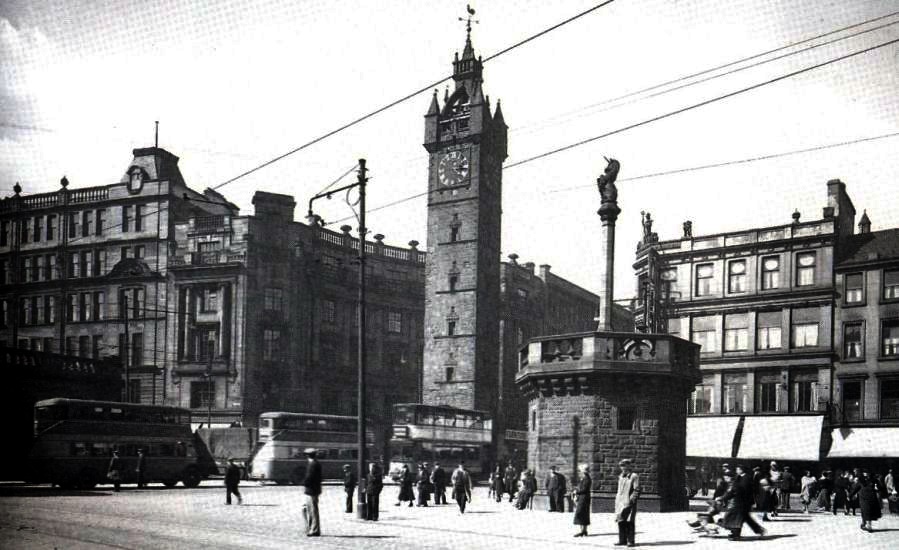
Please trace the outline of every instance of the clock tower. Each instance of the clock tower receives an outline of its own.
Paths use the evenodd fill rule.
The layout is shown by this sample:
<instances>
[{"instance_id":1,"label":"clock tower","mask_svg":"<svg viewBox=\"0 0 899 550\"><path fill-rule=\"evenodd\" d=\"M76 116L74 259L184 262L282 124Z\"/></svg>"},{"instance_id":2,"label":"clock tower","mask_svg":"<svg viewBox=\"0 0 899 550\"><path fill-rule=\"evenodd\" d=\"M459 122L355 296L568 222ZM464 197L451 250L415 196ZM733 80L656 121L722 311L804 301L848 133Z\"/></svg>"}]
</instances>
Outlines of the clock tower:
<instances>
[{"instance_id":1,"label":"clock tower","mask_svg":"<svg viewBox=\"0 0 899 550\"><path fill-rule=\"evenodd\" d=\"M475 55L470 41L470 27L461 58L457 52L453 64L454 89L445 95L442 107L435 92L425 119L425 148L429 152L427 257L426 266L425 340L422 397L424 403L485 411L495 416L498 396L499 324L502 164L507 155L507 128L498 102L492 115L489 99L483 92L482 63Z\"/></svg>"}]
</instances>

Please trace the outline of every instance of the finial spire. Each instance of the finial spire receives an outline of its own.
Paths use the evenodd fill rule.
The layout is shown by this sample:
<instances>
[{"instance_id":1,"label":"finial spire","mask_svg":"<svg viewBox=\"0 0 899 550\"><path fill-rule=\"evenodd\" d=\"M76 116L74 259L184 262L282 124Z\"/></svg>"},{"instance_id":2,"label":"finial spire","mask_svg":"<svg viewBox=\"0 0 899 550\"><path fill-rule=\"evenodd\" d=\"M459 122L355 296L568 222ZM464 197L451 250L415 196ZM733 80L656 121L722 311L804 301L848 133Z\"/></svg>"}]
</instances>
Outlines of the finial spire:
<instances>
[{"instance_id":1,"label":"finial spire","mask_svg":"<svg viewBox=\"0 0 899 550\"><path fill-rule=\"evenodd\" d=\"M159 134L159 120L155 121L155 128L154 143L154 147L158 149L159 143L159 138L158 140Z\"/></svg>"},{"instance_id":2,"label":"finial spire","mask_svg":"<svg viewBox=\"0 0 899 550\"><path fill-rule=\"evenodd\" d=\"M471 42L471 35L472 23L478 24L479 20L473 20L472 17L475 13L475 11L468 3L466 6L467 14L467 18L459 17L458 20L466 23L466 41L462 58L465 59L474 57L473 48Z\"/></svg>"}]
</instances>

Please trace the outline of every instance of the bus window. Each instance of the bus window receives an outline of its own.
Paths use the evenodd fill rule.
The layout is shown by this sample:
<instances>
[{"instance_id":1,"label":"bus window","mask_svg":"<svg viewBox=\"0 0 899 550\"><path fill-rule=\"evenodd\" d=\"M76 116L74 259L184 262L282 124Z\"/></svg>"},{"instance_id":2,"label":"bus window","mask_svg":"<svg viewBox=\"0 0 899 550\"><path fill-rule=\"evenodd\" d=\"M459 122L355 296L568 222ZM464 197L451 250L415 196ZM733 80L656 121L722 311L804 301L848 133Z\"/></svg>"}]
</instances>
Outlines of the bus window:
<instances>
[{"instance_id":1,"label":"bus window","mask_svg":"<svg viewBox=\"0 0 899 550\"><path fill-rule=\"evenodd\" d=\"M91 447L91 455L97 457L102 457L111 456L110 444L106 443L93 443Z\"/></svg>"},{"instance_id":2,"label":"bus window","mask_svg":"<svg viewBox=\"0 0 899 550\"><path fill-rule=\"evenodd\" d=\"M478 448L473 447L465 448L466 452L466 460L472 461L476 461L479 459L479 455Z\"/></svg>"},{"instance_id":3,"label":"bus window","mask_svg":"<svg viewBox=\"0 0 899 550\"><path fill-rule=\"evenodd\" d=\"M358 449L352 449L351 452L351 456L354 460L358 458Z\"/></svg>"},{"instance_id":4,"label":"bus window","mask_svg":"<svg viewBox=\"0 0 899 550\"><path fill-rule=\"evenodd\" d=\"M325 420L321 419L322 420L318 420L316 428L321 431L327 431L329 427L328 424L329 423Z\"/></svg>"},{"instance_id":5,"label":"bus window","mask_svg":"<svg viewBox=\"0 0 899 550\"><path fill-rule=\"evenodd\" d=\"M272 426L272 419L268 418L264 418L260 420L260 428L271 428Z\"/></svg>"},{"instance_id":6,"label":"bus window","mask_svg":"<svg viewBox=\"0 0 899 550\"><path fill-rule=\"evenodd\" d=\"M80 457L89 455L89 444L82 442L70 442L70 456L76 456Z\"/></svg>"},{"instance_id":7,"label":"bus window","mask_svg":"<svg viewBox=\"0 0 899 550\"><path fill-rule=\"evenodd\" d=\"M163 443L163 444L154 445L151 449L151 454L157 456L175 456L174 449L174 445L170 444Z\"/></svg>"},{"instance_id":8,"label":"bus window","mask_svg":"<svg viewBox=\"0 0 899 550\"><path fill-rule=\"evenodd\" d=\"M109 410L109 419L115 421L121 421L123 418L123 409L116 407L111 407Z\"/></svg>"},{"instance_id":9,"label":"bus window","mask_svg":"<svg viewBox=\"0 0 899 550\"><path fill-rule=\"evenodd\" d=\"M305 457L304 456L303 451L303 449L299 447L290 447L290 452L291 450L289 457L292 458L296 459Z\"/></svg>"},{"instance_id":10,"label":"bus window","mask_svg":"<svg viewBox=\"0 0 899 550\"><path fill-rule=\"evenodd\" d=\"M105 409L100 406L94 406L91 412L91 418L95 420L100 420L105 419Z\"/></svg>"},{"instance_id":11,"label":"bus window","mask_svg":"<svg viewBox=\"0 0 899 550\"><path fill-rule=\"evenodd\" d=\"M187 452L186 447L183 441L178 441L175 445L175 456L183 457L187 456Z\"/></svg>"},{"instance_id":12,"label":"bus window","mask_svg":"<svg viewBox=\"0 0 899 550\"><path fill-rule=\"evenodd\" d=\"M355 458L352 453L353 449L338 449L338 458L345 460ZM393 452L395 453L397 452L394 448Z\"/></svg>"},{"instance_id":13,"label":"bus window","mask_svg":"<svg viewBox=\"0 0 899 550\"><path fill-rule=\"evenodd\" d=\"M451 449L451 456L453 460L463 460L464 456L463 451L463 449L459 447L455 447Z\"/></svg>"}]
</instances>

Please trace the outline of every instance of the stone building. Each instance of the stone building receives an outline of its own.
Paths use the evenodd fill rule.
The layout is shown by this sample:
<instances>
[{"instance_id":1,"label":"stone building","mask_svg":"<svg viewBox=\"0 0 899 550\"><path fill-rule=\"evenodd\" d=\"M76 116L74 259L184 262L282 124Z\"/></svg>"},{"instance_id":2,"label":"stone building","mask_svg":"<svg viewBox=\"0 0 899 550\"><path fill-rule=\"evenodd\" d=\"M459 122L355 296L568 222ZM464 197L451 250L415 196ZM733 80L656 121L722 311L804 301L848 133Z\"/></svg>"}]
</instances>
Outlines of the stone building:
<instances>
[{"instance_id":1,"label":"stone building","mask_svg":"<svg viewBox=\"0 0 899 550\"><path fill-rule=\"evenodd\" d=\"M498 434L498 458L517 456L524 461L528 424L528 400L514 383L520 366L519 351L531 338L551 334L563 334L590 331L596 327L595 319L599 306L599 297L592 293L551 272L551 266L544 264L537 268L533 262L519 263L517 254L510 254L508 262L503 262L500 267L499 363L496 417L494 424ZM616 304L614 324L616 330L627 331L633 329L633 316L627 308Z\"/></svg>"},{"instance_id":2,"label":"stone building","mask_svg":"<svg viewBox=\"0 0 899 550\"><path fill-rule=\"evenodd\" d=\"M661 241L644 222L644 240L638 244L635 268L640 299L636 313L638 323L700 343L702 383L697 385L689 402L688 455L700 457L730 458L735 448L737 458L817 461L829 442L821 436L832 398L835 319L838 305L835 301L834 271L842 250L853 238L856 211L841 180L829 180L822 217L803 222L796 211L790 224L694 237L691 224L686 224L682 238Z\"/></svg>"},{"instance_id":3,"label":"stone building","mask_svg":"<svg viewBox=\"0 0 899 550\"><path fill-rule=\"evenodd\" d=\"M254 215L196 217L176 225L177 246L170 260L171 290L175 306L169 325L174 354L169 403L195 410L199 421L209 416L213 425L226 425L236 422L253 425L259 412L278 410L356 415L358 241L345 225L337 232L293 221L295 202L292 196L257 191L253 198ZM419 397L424 258L413 240L408 249L385 245L383 235L367 243L367 336L369 412L386 425L393 403L414 401Z\"/></svg>"},{"instance_id":4,"label":"stone building","mask_svg":"<svg viewBox=\"0 0 899 550\"><path fill-rule=\"evenodd\" d=\"M834 380L833 384L831 446L828 457L831 461L857 466L858 459L896 459L899 455L899 228L872 232L870 220L864 213L859 224L859 233L846 238L841 244L835 267L836 303Z\"/></svg>"},{"instance_id":5,"label":"stone building","mask_svg":"<svg viewBox=\"0 0 899 550\"><path fill-rule=\"evenodd\" d=\"M214 192L199 193L186 187L178 167L178 158L160 147L134 149L132 160L119 183L70 190L64 177L58 191L24 196L17 184L15 195L0 202L0 344L42 352L99 359L115 355L125 362L124 376L130 384L125 400L158 404L165 400L165 367L170 364L165 337L166 331L168 251L174 244L174 224L197 212L220 213L234 208ZM70 397L79 397L75 387Z\"/></svg>"}]
</instances>

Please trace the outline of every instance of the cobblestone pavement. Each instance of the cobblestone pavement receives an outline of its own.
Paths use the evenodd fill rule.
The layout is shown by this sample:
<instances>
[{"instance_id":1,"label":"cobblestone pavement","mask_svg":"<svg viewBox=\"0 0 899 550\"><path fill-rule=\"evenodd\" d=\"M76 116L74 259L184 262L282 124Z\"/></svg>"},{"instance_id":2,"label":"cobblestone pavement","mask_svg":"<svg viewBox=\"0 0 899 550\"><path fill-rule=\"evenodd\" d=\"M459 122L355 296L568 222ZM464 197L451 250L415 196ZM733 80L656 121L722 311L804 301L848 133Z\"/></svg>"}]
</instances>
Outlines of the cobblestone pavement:
<instances>
[{"instance_id":1,"label":"cobblestone pavement","mask_svg":"<svg viewBox=\"0 0 899 550\"><path fill-rule=\"evenodd\" d=\"M454 505L423 508L395 507L396 486L386 487L381 500L381 522L365 522L343 512L343 488L328 485L321 499L322 538L308 538L303 535L301 514L302 488L243 484L244 505L225 506L221 482L209 481L196 489L164 489L160 486L142 490L126 487L117 495L104 486L94 491L60 492L45 486L0 485L0 548L145 548L155 550L173 548L245 549L250 548L386 548L469 549L496 548L533 549L589 547L612 548L618 533L611 514L593 514L589 538L573 538L572 514L514 510L508 502L497 503L487 498L486 487L476 488L473 503L463 516ZM748 534L742 542L696 536L684 521L696 517L694 513L637 513L637 542L640 547L734 548L770 549L777 548L899 549L899 516L889 516L875 523L875 533L861 532L857 516L790 513L764 525L769 533L764 538Z\"/></svg>"}]
</instances>

